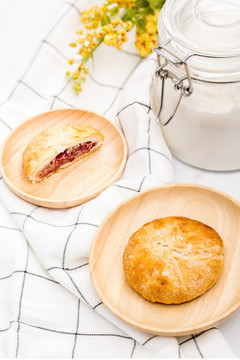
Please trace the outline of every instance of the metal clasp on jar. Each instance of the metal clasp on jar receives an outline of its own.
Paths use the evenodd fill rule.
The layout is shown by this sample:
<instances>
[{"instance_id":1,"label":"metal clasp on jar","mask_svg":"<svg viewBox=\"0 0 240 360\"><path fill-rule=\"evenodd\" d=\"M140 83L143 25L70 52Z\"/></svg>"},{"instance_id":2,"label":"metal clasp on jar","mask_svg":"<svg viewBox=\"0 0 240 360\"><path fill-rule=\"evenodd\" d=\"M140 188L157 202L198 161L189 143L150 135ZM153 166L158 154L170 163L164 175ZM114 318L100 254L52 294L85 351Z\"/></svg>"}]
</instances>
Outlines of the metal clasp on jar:
<instances>
[{"instance_id":1,"label":"metal clasp on jar","mask_svg":"<svg viewBox=\"0 0 240 360\"><path fill-rule=\"evenodd\" d=\"M188 65L187 64L186 59L182 59L173 52L166 46L172 41L169 39L162 44L158 44L154 50L157 56L158 67L155 72L155 75L161 78L162 82L161 92L160 99L160 106L157 115L156 119L159 125L166 126L173 118L181 102L182 96L189 97L193 92L192 80ZM174 83L174 89L180 92L177 102L169 118L164 122L160 121L160 116L163 108L164 100L164 90L165 82L166 78L170 78ZM176 67L183 66L186 75L182 77L178 77L175 73L166 68L170 63ZM161 65L161 59L162 57L165 61Z\"/></svg>"}]
</instances>

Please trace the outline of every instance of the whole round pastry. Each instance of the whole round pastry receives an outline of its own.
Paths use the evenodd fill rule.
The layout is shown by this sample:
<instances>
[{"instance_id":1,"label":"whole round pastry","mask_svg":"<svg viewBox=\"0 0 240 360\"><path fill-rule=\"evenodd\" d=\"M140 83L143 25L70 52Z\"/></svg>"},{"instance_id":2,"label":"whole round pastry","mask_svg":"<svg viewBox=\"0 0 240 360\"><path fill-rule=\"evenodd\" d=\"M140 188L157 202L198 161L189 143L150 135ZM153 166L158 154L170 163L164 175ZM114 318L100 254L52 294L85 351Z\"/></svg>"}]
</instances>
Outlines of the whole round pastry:
<instances>
[{"instance_id":1,"label":"whole round pastry","mask_svg":"<svg viewBox=\"0 0 240 360\"><path fill-rule=\"evenodd\" d=\"M224 254L223 241L217 232L212 228L198 221L183 217L173 216L154 220L145 224L131 236L125 248L123 256L123 266L126 277L131 286L146 299L152 302L158 302L166 304L179 304L193 299L203 294L216 283L222 271L224 260Z\"/></svg>"}]
</instances>

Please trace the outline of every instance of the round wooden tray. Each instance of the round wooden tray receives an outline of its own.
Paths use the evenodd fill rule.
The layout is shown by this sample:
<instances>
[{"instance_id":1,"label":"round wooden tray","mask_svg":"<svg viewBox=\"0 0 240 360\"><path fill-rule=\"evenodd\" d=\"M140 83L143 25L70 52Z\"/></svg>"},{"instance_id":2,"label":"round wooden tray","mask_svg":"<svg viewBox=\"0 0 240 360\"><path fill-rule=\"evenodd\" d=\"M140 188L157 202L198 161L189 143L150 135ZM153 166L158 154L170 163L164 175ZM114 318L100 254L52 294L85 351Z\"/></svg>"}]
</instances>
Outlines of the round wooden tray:
<instances>
[{"instance_id":1,"label":"round wooden tray","mask_svg":"<svg viewBox=\"0 0 240 360\"><path fill-rule=\"evenodd\" d=\"M240 307L240 204L230 197L216 190L202 186L187 184L177 184L152 188L133 197L124 202L109 214L98 229L91 247L90 256L90 272L95 289L105 305L118 317L137 328L150 333L166 336L177 336L190 334L202 331L219 323L227 318ZM123 272L122 257L125 246L130 236L140 227L147 222L157 218L178 215L198 220L214 228L220 235L224 241L225 253L224 269L217 283L203 295L191 301L178 305L167 305L149 302L132 289L128 283Z\"/></svg>"},{"instance_id":2,"label":"round wooden tray","mask_svg":"<svg viewBox=\"0 0 240 360\"><path fill-rule=\"evenodd\" d=\"M37 205L53 208L65 208L75 206L92 199L119 178L125 166L127 155L127 147L125 139L120 130L112 123L102 116L85 110L73 109L63 109L50 111L31 118L22 124L12 132L3 145L0 156L0 171L6 183L10 189L20 197L27 201ZM22 168L22 154L25 147L36 134L53 127L78 122L91 125L100 131L104 136L104 142L100 150L87 157L58 173L56 177L52 177L41 183L33 184L26 178Z\"/></svg>"}]
</instances>

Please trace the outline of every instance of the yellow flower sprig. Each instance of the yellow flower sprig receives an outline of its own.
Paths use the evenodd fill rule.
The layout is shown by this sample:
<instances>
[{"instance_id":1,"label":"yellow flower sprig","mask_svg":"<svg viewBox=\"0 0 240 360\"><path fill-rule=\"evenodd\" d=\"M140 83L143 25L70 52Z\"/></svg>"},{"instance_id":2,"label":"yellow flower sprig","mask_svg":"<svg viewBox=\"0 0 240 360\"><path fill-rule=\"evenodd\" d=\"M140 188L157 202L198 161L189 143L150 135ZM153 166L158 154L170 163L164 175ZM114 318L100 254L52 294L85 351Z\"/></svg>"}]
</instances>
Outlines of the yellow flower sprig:
<instances>
[{"instance_id":1,"label":"yellow flower sprig","mask_svg":"<svg viewBox=\"0 0 240 360\"><path fill-rule=\"evenodd\" d=\"M66 75L72 78L74 91L78 94L82 89L82 84L86 81L86 76L89 70L85 64L90 57L93 57L93 53L101 43L121 49L128 39L127 33L135 26L136 32L136 36L135 45L142 57L149 55L157 43L157 20L159 12L165 1L166 0L106 0L102 6L93 6L89 9L84 10L80 18L80 22L84 24L83 28L76 31L76 40L69 44L72 48L76 48L76 56L68 60L68 64L73 68L67 71ZM121 12L122 16L118 16Z\"/></svg>"}]
</instances>

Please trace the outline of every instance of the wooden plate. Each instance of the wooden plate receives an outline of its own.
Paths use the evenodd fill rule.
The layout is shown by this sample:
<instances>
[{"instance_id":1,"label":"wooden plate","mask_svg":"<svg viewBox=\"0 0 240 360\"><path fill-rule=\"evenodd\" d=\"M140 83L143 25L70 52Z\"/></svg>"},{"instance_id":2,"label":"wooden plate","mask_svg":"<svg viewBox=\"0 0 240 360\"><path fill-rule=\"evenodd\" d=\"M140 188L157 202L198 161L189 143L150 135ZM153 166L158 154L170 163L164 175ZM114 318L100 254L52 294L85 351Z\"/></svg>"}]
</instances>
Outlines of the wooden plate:
<instances>
[{"instance_id":1,"label":"wooden plate","mask_svg":"<svg viewBox=\"0 0 240 360\"><path fill-rule=\"evenodd\" d=\"M65 208L75 206L92 199L107 187L119 178L125 166L127 155L127 145L124 137L118 128L112 123L105 118L99 115L88 111L75 109L64 109L51 111L36 116L26 121L13 131L7 139L2 148L0 156L0 171L6 183L10 189L20 197L27 201L37 205L53 208ZM28 180L24 174L22 167L22 154L25 147L36 134L50 128L76 122L90 125L98 129L104 136L104 142L100 150L67 168L55 177L50 178L46 181L41 183L33 184Z\"/></svg>"},{"instance_id":2,"label":"wooden plate","mask_svg":"<svg viewBox=\"0 0 240 360\"><path fill-rule=\"evenodd\" d=\"M221 322L227 318L240 307L240 204L230 197L216 190L202 186L187 184L177 184L152 188L135 196L124 202L111 212L103 222L96 233L90 252L90 272L95 289L105 305L118 317L137 328L150 333L166 336L176 336L196 333L211 327ZM214 228L223 239L225 248L225 260L223 272L215 285L203 295L192 301L178 305L167 305L156 303L150 303L133 290L128 283L123 272L122 261L123 250L130 236L140 227L147 222L160 217L182 215L183 216L198 220Z\"/></svg>"}]
</instances>

